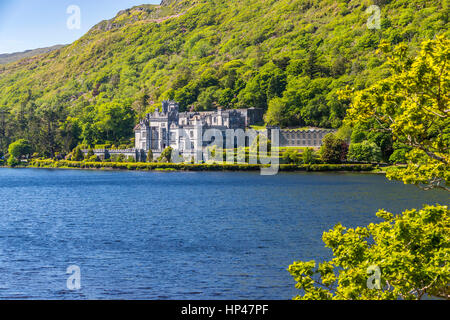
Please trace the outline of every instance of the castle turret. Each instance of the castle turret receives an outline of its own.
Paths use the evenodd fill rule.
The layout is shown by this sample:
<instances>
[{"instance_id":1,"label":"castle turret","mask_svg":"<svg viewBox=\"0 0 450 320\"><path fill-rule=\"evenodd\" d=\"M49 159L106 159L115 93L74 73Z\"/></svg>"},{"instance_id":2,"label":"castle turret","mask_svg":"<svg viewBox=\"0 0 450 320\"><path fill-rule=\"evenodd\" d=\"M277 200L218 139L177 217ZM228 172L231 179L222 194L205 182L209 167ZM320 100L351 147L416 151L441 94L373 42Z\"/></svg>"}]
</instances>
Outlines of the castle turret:
<instances>
[{"instance_id":1,"label":"castle turret","mask_svg":"<svg viewBox=\"0 0 450 320\"><path fill-rule=\"evenodd\" d=\"M148 118L141 120L139 124L134 128L135 134L135 148L139 150L149 150L150 134L151 134Z\"/></svg>"},{"instance_id":2,"label":"castle turret","mask_svg":"<svg viewBox=\"0 0 450 320\"><path fill-rule=\"evenodd\" d=\"M169 106L170 102L165 100L165 101L162 102L162 107L161 111L163 114L167 114L169 109Z\"/></svg>"}]
</instances>

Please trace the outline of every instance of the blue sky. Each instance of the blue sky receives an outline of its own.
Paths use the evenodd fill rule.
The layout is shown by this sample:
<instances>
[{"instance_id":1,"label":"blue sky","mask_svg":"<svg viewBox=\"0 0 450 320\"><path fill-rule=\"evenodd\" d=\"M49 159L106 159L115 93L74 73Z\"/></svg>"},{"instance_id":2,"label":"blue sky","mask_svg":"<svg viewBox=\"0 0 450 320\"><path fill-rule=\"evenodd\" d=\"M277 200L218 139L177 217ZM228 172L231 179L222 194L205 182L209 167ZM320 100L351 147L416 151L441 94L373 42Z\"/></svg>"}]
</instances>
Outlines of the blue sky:
<instances>
[{"instance_id":1,"label":"blue sky","mask_svg":"<svg viewBox=\"0 0 450 320\"><path fill-rule=\"evenodd\" d=\"M58 44L67 44L72 42L79 38L93 26L102 20L109 19L115 16L118 11L142 4L159 4L161 0L0 0L0 53L9 53L50 46ZM81 29L72 29L67 28L67 20L71 15L67 13L67 8L72 5L76 5L80 8L81 14Z\"/></svg>"}]
</instances>

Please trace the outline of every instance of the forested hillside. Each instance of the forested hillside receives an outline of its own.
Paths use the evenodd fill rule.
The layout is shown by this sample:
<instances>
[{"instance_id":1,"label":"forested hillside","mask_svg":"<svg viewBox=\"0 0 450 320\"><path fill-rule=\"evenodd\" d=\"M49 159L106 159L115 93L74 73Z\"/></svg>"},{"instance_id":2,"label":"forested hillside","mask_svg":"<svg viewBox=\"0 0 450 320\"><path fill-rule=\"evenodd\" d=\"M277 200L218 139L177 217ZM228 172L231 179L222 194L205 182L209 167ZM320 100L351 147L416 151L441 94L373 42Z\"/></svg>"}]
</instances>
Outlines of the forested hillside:
<instances>
[{"instance_id":1,"label":"forested hillside","mask_svg":"<svg viewBox=\"0 0 450 320\"><path fill-rule=\"evenodd\" d=\"M433 38L438 34L448 35L448 1L400 0L378 0L374 3L381 7L381 30L368 30L367 23L370 16L365 10L375 2L367 0L192 0L168 1L159 6L145 5L122 11L112 20L101 22L79 40L70 45L49 53L0 66L0 152L5 152L9 143L20 138L28 139L36 151L44 155L52 155L56 152L70 152L78 143L95 144L108 142L128 144L132 135L132 128L141 116L159 106L163 99L173 99L179 102L183 110L208 110L222 106L228 108L259 107L267 110L266 121L272 125L289 126L301 126L340 127L348 105L337 99L337 91L347 86L363 89L388 76L389 70L385 60L377 51L380 42L385 41L393 45L406 42L410 51L416 51L423 40Z\"/></svg>"},{"instance_id":2,"label":"forested hillside","mask_svg":"<svg viewBox=\"0 0 450 320\"><path fill-rule=\"evenodd\" d=\"M55 46L30 50L27 50L22 52L18 52L7 54L0 54L0 64L5 64L17 61L28 57L32 57L40 54L47 53L60 48L64 46L60 45L55 45Z\"/></svg>"}]
</instances>

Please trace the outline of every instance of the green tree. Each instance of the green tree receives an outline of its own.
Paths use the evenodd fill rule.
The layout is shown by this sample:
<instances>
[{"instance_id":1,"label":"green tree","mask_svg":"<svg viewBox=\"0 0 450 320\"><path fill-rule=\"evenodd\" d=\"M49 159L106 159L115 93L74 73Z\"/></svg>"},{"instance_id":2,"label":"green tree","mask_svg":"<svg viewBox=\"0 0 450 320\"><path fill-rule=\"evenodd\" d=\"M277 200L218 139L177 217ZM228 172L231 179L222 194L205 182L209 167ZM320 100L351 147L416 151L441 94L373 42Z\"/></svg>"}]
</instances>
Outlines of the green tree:
<instances>
[{"instance_id":1,"label":"green tree","mask_svg":"<svg viewBox=\"0 0 450 320\"><path fill-rule=\"evenodd\" d=\"M203 111L211 110L217 102L217 92L218 88L216 87L209 87L201 92L198 97L198 101L196 105L196 110Z\"/></svg>"},{"instance_id":2,"label":"green tree","mask_svg":"<svg viewBox=\"0 0 450 320\"><path fill-rule=\"evenodd\" d=\"M44 154L45 154L51 158L54 158L55 154L60 148L60 127L58 124L59 120L63 117L63 112L62 107L59 103L58 99L54 99L48 104L44 104L38 108L37 112L37 116L40 122L39 137L39 145Z\"/></svg>"},{"instance_id":3,"label":"green tree","mask_svg":"<svg viewBox=\"0 0 450 320\"><path fill-rule=\"evenodd\" d=\"M7 141L7 127L10 122L8 118L11 117L9 110L8 111L6 107L0 106L0 151L1 153L5 153L7 149L8 144Z\"/></svg>"},{"instance_id":4,"label":"green tree","mask_svg":"<svg viewBox=\"0 0 450 320\"><path fill-rule=\"evenodd\" d=\"M172 153L173 149L171 147L167 147L167 148L163 150L160 157L158 158L158 162L165 162L170 163L172 158Z\"/></svg>"},{"instance_id":5,"label":"green tree","mask_svg":"<svg viewBox=\"0 0 450 320\"><path fill-rule=\"evenodd\" d=\"M381 154L381 159L388 162L390 157L393 152L393 143L392 134L387 131L382 129L376 122L377 121L372 120L371 122L363 124L359 123L354 126L352 131L351 140L352 144L366 142L366 145L370 144L372 145L374 144L378 147Z\"/></svg>"},{"instance_id":6,"label":"green tree","mask_svg":"<svg viewBox=\"0 0 450 320\"><path fill-rule=\"evenodd\" d=\"M23 157L28 157L32 152L32 148L29 141L25 139L19 139L9 145L8 150L9 155L17 160L19 160Z\"/></svg>"},{"instance_id":7,"label":"green tree","mask_svg":"<svg viewBox=\"0 0 450 320\"><path fill-rule=\"evenodd\" d=\"M354 229L346 229L340 224L323 236L323 242L333 251L334 259L318 264L314 261L306 262L296 262L288 268L297 283L296 287L305 293L296 299L421 299L431 295L450 299L450 273L449 258L450 220L448 206L426 205L420 210L408 210L397 216L383 210L377 214L384 222ZM449 127L448 119L449 53L449 41L439 36L436 40L424 42L421 51L415 59L408 58L405 46L401 45L394 50L391 59L394 75L355 95L348 120L355 124L368 124L374 118L393 134L394 140L412 149L407 154L408 168L398 167L387 173L388 178L402 180L407 184L415 184L427 188L441 188L446 190L449 177L448 159Z\"/></svg>"},{"instance_id":8,"label":"green tree","mask_svg":"<svg viewBox=\"0 0 450 320\"><path fill-rule=\"evenodd\" d=\"M315 48L311 48L309 51L307 58L304 64L304 71L307 76L312 79L316 78L322 75L323 67L320 66L318 62L318 56Z\"/></svg>"},{"instance_id":9,"label":"green tree","mask_svg":"<svg viewBox=\"0 0 450 320\"><path fill-rule=\"evenodd\" d=\"M298 152L297 150L291 149L287 149L283 154L283 158L287 163L292 164L298 164L301 162L302 158Z\"/></svg>"},{"instance_id":10,"label":"green tree","mask_svg":"<svg viewBox=\"0 0 450 320\"><path fill-rule=\"evenodd\" d=\"M98 140L99 134L97 126L88 122L83 125L81 138L83 139L83 144L92 145L94 145Z\"/></svg>"},{"instance_id":11,"label":"green tree","mask_svg":"<svg viewBox=\"0 0 450 320\"><path fill-rule=\"evenodd\" d=\"M121 138L130 138L132 135L132 130L135 123L135 112L128 104L121 102L106 102L104 103L100 103L96 108L97 112L96 121L97 119L96 126L98 129L99 133L103 140L117 142L121 140Z\"/></svg>"},{"instance_id":12,"label":"green tree","mask_svg":"<svg viewBox=\"0 0 450 320\"><path fill-rule=\"evenodd\" d=\"M407 53L407 47L403 44L396 47L388 57L392 68L393 75L369 88L355 94L352 105L348 112L348 122L367 124L376 119L377 123L386 131L391 133L396 141L412 148L406 155L408 163L407 168L397 167L388 170L387 178L402 180L406 183L419 185L426 188L437 187L450 190L447 186L450 182L449 164L450 160L450 127L449 90L450 86L449 61L449 54L450 40L441 36L433 40L428 40L423 43L421 51L416 58L409 57ZM390 52L388 46L382 45L383 51Z\"/></svg>"},{"instance_id":13,"label":"green tree","mask_svg":"<svg viewBox=\"0 0 450 320\"><path fill-rule=\"evenodd\" d=\"M287 109L285 104L282 98L278 98L271 99L268 106L268 110L265 116L265 120L267 124L275 126L284 126L287 124L286 117L286 113Z\"/></svg>"},{"instance_id":14,"label":"green tree","mask_svg":"<svg viewBox=\"0 0 450 320\"><path fill-rule=\"evenodd\" d=\"M100 162L100 158L98 156L94 155L93 155L89 157L86 157L87 161L92 162Z\"/></svg>"},{"instance_id":15,"label":"green tree","mask_svg":"<svg viewBox=\"0 0 450 320\"><path fill-rule=\"evenodd\" d=\"M323 144L320 150L320 154L321 158L325 163L338 164L346 161L348 150L348 145L345 141L341 139L336 137L334 133L329 133L331 134L326 135L323 140Z\"/></svg>"},{"instance_id":16,"label":"green tree","mask_svg":"<svg viewBox=\"0 0 450 320\"><path fill-rule=\"evenodd\" d=\"M374 142L364 141L361 143L354 143L350 145L348 156L348 160L358 162L369 162L367 163L376 162L380 162L382 158L381 155L381 150Z\"/></svg>"},{"instance_id":17,"label":"green tree","mask_svg":"<svg viewBox=\"0 0 450 320\"><path fill-rule=\"evenodd\" d=\"M73 153L72 160L75 161L83 161L84 159L84 154L81 149L80 147L76 147L73 151Z\"/></svg>"},{"instance_id":18,"label":"green tree","mask_svg":"<svg viewBox=\"0 0 450 320\"><path fill-rule=\"evenodd\" d=\"M377 216L384 219L384 222L354 229L338 225L331 231L324 233L323 240L326 246L333 251L334 259L319 264L314 261L304 262L296 262L288 268L297 283L297 289L305 291L304 295L295 297L296 299L311 300L338 300L417 299L433 296L450 298L450 291L448 285L450 278L450 266L448 262L450 251L448 244L450 235L450 219L448 207L443 206L426 206L420 210L408 210L397 216L383 210L378 212ZM377 279L373 272L378 272L379 282L372 283L372 278Z\"/></svg>"},{"instance_id":19,"label":"green tree","mask_svg":"<svg viewBox=\"0 0 450 320\"><path fill-rule=\"evenodd\" d=\"M11 157L8 158L7 163L10 167L14 167L21 164L21 161L17 159L16 158L11 156Z\"/></svg>"},{"instance_id":20,"label":"green tree","mask_svg":"<svg viewBox=\"0 0 450 320\"><path fill-rule=\"evenodd\" d=\"M63 147L64 151L68 152L74 149L81 140L82 129L80 119L68 117L66 121L59 127Z\"/></svg>"},{"instance_id":21,"label":"green tree","mask_svg":"<svg viewBox=\"0 0 450 320\"><path fill-rule=\"evenodd\" d=\"M285 73L271 62L263 66L257 74L247 84L244 90L240 91L239 99L241 104L247 107L267 108L268 102L270 99L281 96L286 86L286 77Z\"/></svg>"},{"instance_id":22,"label":"green tree","mask_svg":"<svg viewBox=\"0 0 450 320\"><path fill-rule=\"evenodd\" d=\"M302 155L302 159L304 164L314 164L316 161L316 156L315 152L313 148L306 148Z\"/></svg>"},{"instance_id":23,"label":"green tree","mask_svg":"<svg viewBox=\"0 0 450 320\"><path fill-rule=\"evenodd\" d=\"M408 162L407 157L408 153L412 150L412 148L406 145L396 142L398 143L394 143L394 151L390 157L388 162L395 164L405 164Z\"/></svg>"}]
</instances>

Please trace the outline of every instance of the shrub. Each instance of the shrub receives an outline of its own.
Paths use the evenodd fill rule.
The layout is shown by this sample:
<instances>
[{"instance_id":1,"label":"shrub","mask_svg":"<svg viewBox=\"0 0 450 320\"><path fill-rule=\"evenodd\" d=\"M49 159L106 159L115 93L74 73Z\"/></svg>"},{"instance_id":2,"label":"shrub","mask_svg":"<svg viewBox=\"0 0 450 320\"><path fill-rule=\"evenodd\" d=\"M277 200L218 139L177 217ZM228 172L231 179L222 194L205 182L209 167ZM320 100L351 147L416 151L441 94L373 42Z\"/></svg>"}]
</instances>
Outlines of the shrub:
<instances>
[{"instance_id":1,"label":"shrub","mask_svg":"<svg viewBox=\"0 0 450 320\"><path fill-rule=\"evenodd\" d=\"M295 150L291 149L287 149L283 154L283 158L287 163L292 164L299 164L301 161L301 157L299 153Z\"/></svg>"},{"instance_id":2,"label":"shrub","mask_svg":"<svg viewBox=\"0 0 450 320\"><path fill-rule=\"evenodd\" d=\"M153 156L154 158L152 150L150 149L147 154L147 158L146 161L149 162L153 162Z\"/></svg>"},{"instance_id":3,"label":"shrub","mask_svg":"<svg viewBox=\"0 0 450 320\"><path fill-rule=\"evenodd\" d=\"M170 163L172 158L172 153L173 149L171 147L167 147L161 154L162 155L158 158L158 162L165 162Z\"/></svg>"},{"instance_id":4,"label":"shrub","mask_svg":"<svg viewBox=\"0 0 450 320\"><path fill-rule=\"evenodd\" d=\"M25 156L29 156L32 152L32 148L28 140L22 139L20 139L15 142L11 143L8 148L8 152L10 156L10 158L12 157L18 159L19 159Z\"/></svg>"},{"instance_id":5,"label":"shrub","mask_svg":"<svg viewBox=\"0 0 450 320\"><path fill-rule=\"evenodd\" d=\"M96 162L100 161L99 157L95 155L93 155L87 159L89 160L87 161L92 162Z\"/></svg>"},{"instance_id":6,"label":"shrub","mask_svg":"<svg viewBox=\"0 0 450 320\"><path fill-rule=\"evenodd\" d=\"M311 148L307 148L303 153L302 155L302 159L304 164L312 164L316 163L316 156L314 151L315 150Z\"/></svg>"},{"instance_id":7,"label":"shrub","mask_svg":"<svg viewBox=\"0 0 450 320\"><path fill-rule=\"evenodd\" d=\"M72 160L75 161L82 161L84 159L84 155L82 151L81 152L81 147L76 147L73 152Z\"/></svg>"},{"instance_id":8,"label":"shrub","mask_svg":"<svg viewBox=\"0 0 450 320\"><path fill-rule=\"evenodd\" d=\"M12 156L11 155L8 159L7 163L10 167L14 167L21 164L20 160L19 160Z\"/></svg>"},{"instance_id":9,"label":"shrub","mask_svg":"<svg viewBox=\"0 0 450 320\"><path fill-rule=\"evenodd\" d=\"M365 162L381 162L382 158L381 150L374 142L364 141L361 143L354 143L350 145L348 156L348 160L352 161Z\"/></svg>"},{"instance_id":10,"label":"shrub","mask_svg":"<svg viewBox=\"0 0 450 320\"><path fill-rule=\"evenodd\" d=\"M347 158L348 149L348 145L345 141L337 137L332 133L325 136L323 140L323 145L320 150L321 159L326 163L330 163L337 164L344 162Z\"/></svg>"},{"instance_id":11,"label":"shrub","mask_svg":"<svg viewBox=\"0 0 450 320\"><path fill-rule=\"evenodd\" d=\"M236 171L254 171L259 170L263 165L241 164L192 164L170 163L126 163L118 162L70 161L64 160L60 161L46 160L41 160L37 159L32 161L31 165L35 167L57 167L80 168L101 168L139 170L171 169L187 171L219 171L223 170ZM319 164L307 165L283 164L279 166L281 171L361 171L369 171L373 170L373 165L369 164Z\"/></svg>"},{"instance_id":12,"label":"shrub","mask_svg":"<svg viewBox=\"0 0 450 320\"><path fill-rule=\"evenodd\" d=\"M90 147L86 156L86 159L90 159L91 158L95 155L93 149L91 148Z\"/></svg>"},{"instance_id":13,"label":"shrub","mask_svg":"<svg viewBox=\"0 0 450 320\"><path fill-rule=\"evenodd\" d=\"M402 148L403 149L396 149L390 157L389 161L394 164L406 164L407 162L407 154L410 150Z\"/></svg>"},{"instance_id":14,"label":"shrub","mask_svg":"<svg viewBox=\"0 0 450 320\"><path fill-rule=\"evenodd\" d=\"M100 145L96 145L95 144L94 149L101 149L99 150L107 149L111 148L111 144L102 144Z\"/></svg>"}]
</instances>

